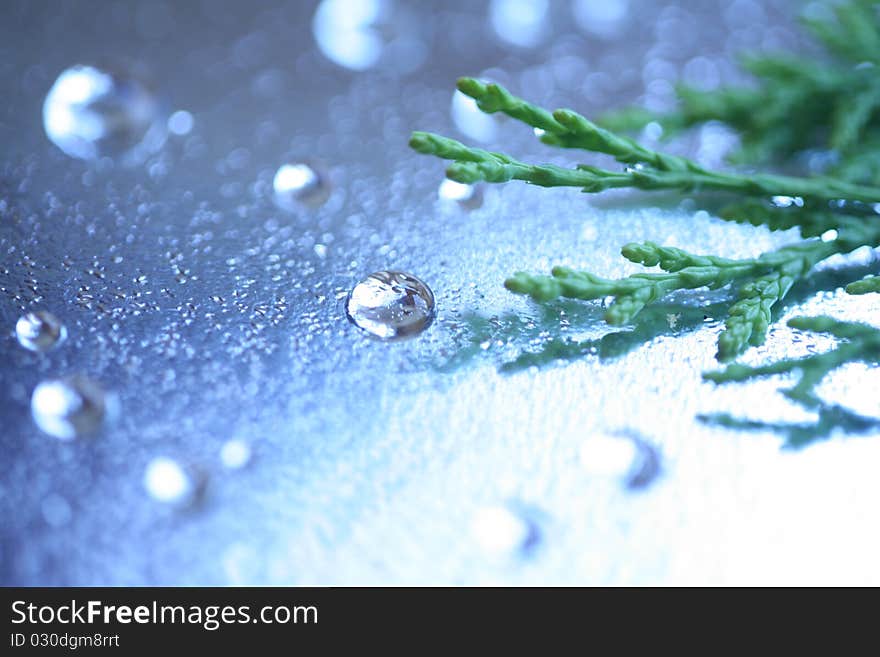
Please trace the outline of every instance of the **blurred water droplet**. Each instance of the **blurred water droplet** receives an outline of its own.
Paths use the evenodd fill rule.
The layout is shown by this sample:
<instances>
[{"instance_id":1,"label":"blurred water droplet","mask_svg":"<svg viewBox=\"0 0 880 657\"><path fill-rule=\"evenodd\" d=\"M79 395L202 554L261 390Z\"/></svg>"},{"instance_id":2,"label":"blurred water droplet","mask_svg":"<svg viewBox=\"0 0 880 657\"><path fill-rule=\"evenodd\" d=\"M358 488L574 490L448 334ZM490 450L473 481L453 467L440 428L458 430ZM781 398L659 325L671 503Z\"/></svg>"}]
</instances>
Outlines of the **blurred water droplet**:
<instances>
[{"instance_id":1,"label":"blurred water droplet","mask_svg":"<svg viewBox=\"0 0 880 657\"><path fill-rule=\"evenodd\" d=\"M623 25L627 15L629 7L628 0L575 0L572 7L575 20L579 27L585 31L604 37L610 37L617 33Z\"/></svg>"},{"instance_id":2,"label":"blurred water droplet","mask_svg":"<svg viewBox=\"0 0 880 657\"><path fill-rule=\"evenodd\" d=\"M25 314L17 321L15 329L17 340L26 349L37 352L45 352L63 342L67 335L65 326L52 314L46 311L36 311Z\"/></svg>"},{"instance_id":3,"label":"blurred water droplet","mask_svg":"<svg viewBox=\"0 0 880 657\"><path fill-rule=\"evenodd\" d=\"M328 178L317 166L306 162L284 164L277 171L274 177L273 184L274 196L276 204L283 209L293 211L301 207L316 208L325 202L329 197L331 189Z\"/></svg>"},{"instance_id":4,"label":"blurred water droplet","mask_svg":"<svg viewBox=\"0 0 880 657\"><path fill-rule=\"evenodd\" d=\"M545 0L492 0L489 10L490 23L498 36L504 41L513 45L528 48L538 45L547 32L549 1Z\"/></svg>"},{"instance_id":5,"label":"blurred water droplet","mask_svg":"<svg viewBox=\"0 0 880 657\"><path fill-rule=\"evenodd\" d=\"M452 119L458 129L465 135L477 141L484 142L492 141L495 137L497 132L497 118L482 112L474 99L456 90L452 96L451 113Z\"/></svg>"},{"instance_id":6,"label":"blurred water droplet","mask_svg":"<svg viewBox=\"0 0 880 657\"><path fill-rule=\"evenodd\" d=\"M104 421L108 408L108 401L104 392L97 384L82 376L76 376L67 378L42 382L34 389L31 400L32 415L39 428L46 433L61 440L69 440L95 432Z\"/></svg>"},{"instance_id":7,"label":"blurred water droplet","mask_svg":"<svg viewBox=\"0 0 880 657\"><path fill-rule=\"evenodd\" d=\"M415 335L426 329L434 319L435 302L433 293L425 283L410 274L397 271L381 271L372 274L355 286L348 297L346 308L348 318L358 327L380 338L393 339Z\"/></svg>"},{"instance_id":8,"label":"blurred water droplet","mask_svg":"<svg viewBox=\"0 0 880 657\"><path fill-rule=\"evenodd\" d=\"M830 242L836 240L838 237L838 231L835 229L829 229L821 234L820 239L824 242Z\"/></svg>"},{"instance_id":9,"label":"blurred water droplet","mask_svg":"<svg viewBox=\"0 0 880 657\"><path fill-rule=\"evenodd\" d=\"M776 207L783 208L794 206L803 208L804 202L803 198L799 197L786 196L782 195L772 196L771 201Z\"/></svg>"},{"instance_id":10,"label":"blurred water droplet","mask_svg":"<svg viewBox=\"0 0 880 657\"><path fill-rule=\"evenodd\" d=\"M138 161L161 146L166 137L166 127L162 119L161 105L155 94L145 85L133 77L100 69L93 66L77 65L62 72L46 96L43 107L44 128L49 139L69 156L89 160L107 156L121 156L130 161Z\"/></svg>"},{"instance_id":11,"label":"blurred water droplet","mask_svg":"<svg viewBox=\"0 0 880 657\"><path fill-rule=\"evenodd\" d=\"M427 51L416 16L404 6L399 6L390 0L322 0L313 16L312 29L317 44L323 54L334 63L354 71L364 71L381 63L402 73L415 71L426 59Z\"/></svg>"},{"instance_id":12,"label":"blurred water droplet","mask_svg":"<svg viewBox=\"0 0 880 657\"><path fill-rule=\"evenodd\" d=\"M662 125L654 120L645 125L642 131L642 137L644 141L658 141L663 135L664 131Z\"/></svg>"},{"instance_id":13,"label":"blurred water droplet","mask_svg":"<svg viewBox=\"0 0 880 657\"><path fill-rule=\"evenodd\" d=\"M242 440L234 439L226 442L222 447L220 453L221 461L226 468L231 469L239 469L245 467L250 461L252 454L251 448L249 444Z\"/></svg>"},{"instance_id":14,"label":"blurred water droplet","mask_svg":"<svg viewBox=\"0 0 880 657\"><path fill-rule=\"evenodd\" d=\"M194 118L190 112L183 110L178 110L171 114L167 123L169 131L175 135L182 136L189 134L194 126Z\"/></svg>"},{"instance_id":15,"label":"blurred water droplet","mask_svg":"<svg viewBox=\"0 0 880 657\"><path fill-rule=\"evenodd\" d=\"M144 473L143 482L145 489L154 500L167 504L179 507L187 506L195 501L201 492L201 483L199 478L175 460L167 457L156 457L147 466Z\"/></svg>"},{"instance_id":16,"label":"blurred water droplet","mask_svg":"<svg viewBox=\"0 0 880 657\"><path fill-rule=\"evenodd\" d=\"M583 467L591 474L596 476L618 478L626 488L633 490L643 488L653 481L660 472L660 457L655 447L635 435L625 434L613 435L599 434L588 437L581 448L580 460Z\"/></svg>"},{"instance_id":17,"label":"blurred water droplet","mask_svg":"<svg viewBox=\"0 0 880 657\"><path fill-rule=\"evenodd\" d=\"M523 511L506 505L482 507L471 518L471 532L474 539L484 553L494 559L529 556L541 542L541 533L538 524Z\"/></svg>"},{"instance_id":18,"label":"blurred water droplet","mask_svg":"<svg viewBox=\"0 0 880 657\"><path fill-rule=\"evenodd\" d=\"M445 201L454 201L461 207L465 209L476 209L482 206L483 200L483 188L479 185L472 185L461 183L445 178L438 188L438 194L439 198Z\"/></svg>"},{"instance_id":19,"label":"blurred water droplet","mask_svg":"<svg viewBox=\"0 0 880 657\"><path fill-rule=\"evenodd\" d=\"M70 506L66 499L56 494L50 494L41 502L41 509L43 517L47 524L53 527L61 527L67 524L70 520L72 516L72 511Z\"/></svg>"}]
</instances>

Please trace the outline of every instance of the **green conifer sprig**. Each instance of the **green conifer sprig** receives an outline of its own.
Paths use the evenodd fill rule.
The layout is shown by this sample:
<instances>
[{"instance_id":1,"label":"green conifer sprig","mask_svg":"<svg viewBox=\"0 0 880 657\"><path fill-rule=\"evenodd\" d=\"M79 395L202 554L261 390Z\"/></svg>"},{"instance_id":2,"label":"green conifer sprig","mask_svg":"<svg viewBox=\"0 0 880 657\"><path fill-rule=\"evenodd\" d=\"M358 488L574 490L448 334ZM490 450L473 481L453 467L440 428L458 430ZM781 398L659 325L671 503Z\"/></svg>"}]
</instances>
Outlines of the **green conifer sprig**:
<instances>
[{"instance_id":1,"label":"green conifer sprig","mask_svg":"<svg viewBox=\"0 0 880 657\"><path fill-rule=\"evenodd\" d=\"M674 112L659 117L638 107L600 117L598 123L608 129L621 132L638 130L650 122L660 123L666 136L708 121L720 121L735 129L741 138L741 148L731 156L732 161L745 163L770 162L807 150L831 151L839 161L828 173L847 181L876 184L880 181L880 158L876 147L880 137L880 84L875 68L880 62L880 16L877 3L870 0L852 0L842 3L813 4L813 16L803 19L804 24L828 53L825 59L797 57L787 54L742 57L742 65L755 79L757 86L706 91L685 86L678 88L679 106Z\"/></svg>"},{"instance_id":2,"label":"green conifer sprig","mask_svg":"<svg viewBox=\"0 0 880 657\"><path fill-rule=\"evenodd\" d=\"M785 391L786 396L807 407L814 408L822 403L815 393L815 388L825 376L842 365L852 362L864 362L870 364L880 364L880 329L865 324L839 321L829 317L814 317L800 317L789 320L788 325L799 330L830 334L842 341L834 348L827 352L796 359L785 359L765 365L755 367L734 363L719 371L704 373L704 378L717 383L745 381L754 378L793 372L800 376L795 386Z\"/></svg>"},{"instance_id":3,"label":"green conifer sprig","mask_svg":"<svg viewBox=\"0 0 880 657\"><path fill-rule=\"evenodd\" d=\"M517 272L505 282L506 288L544 303L559 296L586 300L612 298L604 317L610 324L630 324L647 305L676 290L733 286L737 293L719 337L717 359L732 361L750 346L762 344L778 303L823 260L861 247L880 247L880 76L880 7L868 0L812 5L813 15L804 22L829 52L826 60L785 55L746 58L743 65L759 82L755 87L703 91L681 87L679 110L659 117L636 107L601 118L597 124L569 109L549 111L516 96L502 86L462 77L457 87L487 113L503 113L529 126L544 144L609 156L624 166L616 170L583 164L571 167L523 162L503 153L470 147L450 138L426 132L414 132L409 143L418 152L450 160L446 176L461 183L522 181L544 187L574 187L590 194L620 188L690 192L723 192L738 197L718 214L721 219L760 226L776 231L798 229L803 240L750 259L735 260L709 255L696 255L650 242L627 244L621 252L630 261L662 270L613 279L557 266L549 276ZM654 150L621 133L636 129L657 120L668 134L708 121L722 121L739 132L742 146L731 161L753 165L762 161L782 163L803 152L824 152L823 161L832 163L823 175L800 176L710 170L687 158ZM794 328L831 333L843 341L831 352L754 368L733 364L706 377L719 383L793 371L801 372L799 383L786 394L807 405L817 405L813 387L831 370L849 361L879 362L880 329L823 318L799 318L789 322ZM823 433L840 420L841 426L869 426L845 410L825 408L819 415ZM852 294L880 293L880 275L850 282L845 289Z\"/></svg>"},{"instance_id":4,"label":"green conifer sprig","mask_svg":"<svg viewBox=\"0 0 880 657\"><path fill-rule=\"evenodd\" d=\"M858 295L873 293L880 293L880 276L869 276L865 278L851 283L846 286L846 291L851 294Z\"/></svg>"}]
</instances>

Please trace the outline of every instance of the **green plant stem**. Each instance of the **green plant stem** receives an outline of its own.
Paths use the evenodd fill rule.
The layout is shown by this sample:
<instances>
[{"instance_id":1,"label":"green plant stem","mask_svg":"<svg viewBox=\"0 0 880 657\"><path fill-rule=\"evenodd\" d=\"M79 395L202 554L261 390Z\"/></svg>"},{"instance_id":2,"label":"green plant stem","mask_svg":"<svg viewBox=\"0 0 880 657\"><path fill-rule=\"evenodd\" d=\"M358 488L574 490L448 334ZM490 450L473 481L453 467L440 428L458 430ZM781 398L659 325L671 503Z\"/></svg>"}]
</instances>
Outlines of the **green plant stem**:
<instances>
[{"instance_id":1,"label":"green plant stem","mask_svg":"<svg viewBox=\"0 0 880 657\"><path fill-rule=\"evenodd\" d=\"M765 365L754 367L736 363L728 365L725 369L704 374L705 379L718 383L743 381L759 377L792 372L799 372L799 379L795 386L784 392L788 397L807 407L817 407L822 403L815 394L814 388L828 373L846 363L859 361L876 364L880 361L880 329L864 324L839 321L828 317L800 317L788 321L789 326L801 330L830 334L840 339L841 343L830 351L797 359L785 359Z\"/></svg>"}]
</instances>

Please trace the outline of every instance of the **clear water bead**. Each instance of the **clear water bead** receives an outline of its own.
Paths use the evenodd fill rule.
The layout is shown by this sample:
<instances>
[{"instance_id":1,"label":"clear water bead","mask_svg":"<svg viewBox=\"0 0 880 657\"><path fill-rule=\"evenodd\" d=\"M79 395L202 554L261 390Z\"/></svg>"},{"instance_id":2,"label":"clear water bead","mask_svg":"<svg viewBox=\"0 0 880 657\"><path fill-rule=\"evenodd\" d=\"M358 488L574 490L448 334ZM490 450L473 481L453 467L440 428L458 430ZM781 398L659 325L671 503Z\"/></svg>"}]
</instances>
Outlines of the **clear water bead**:
<instances>
[{"instance_id":1,"label":"clear water bead","mask_svg":"<svg viewBox=\"0 0 880 657\"><path fill-rule=\"evenodd\" d=\"M323 204L329 197L331 189L327 175L317 166L307 162L285 164L278 168L273 181L273 187L275 202L282 209L293 211L304 206L314 208Z\"/></svg>"},{"instance_id":2,"label":"clear water bead","mask_svg":"<svg viewBox=\"0 0 880 657\"><path fill-rule=\"evenodd\" d=\"M18 319L15 328L16 336L20 345L29 350L36 352L45 352L60 344L66 337L66 328L54 315L46 311L36 311L27 313Z\"/></svg>"},{"instance_id":3,"label":"clear water bead","mask_svg":"<svg viewBox=\"0 0 880 657\"><path fill-rule=\"evenodd\" d=\"M165 139L166 131L161 104L155 94L142 82L132 77L86 65L78 65L67 69L61 73L46 96L43 107L44 129L50 140L69 156L89 160L107 156L124 156L136 161L161 146Z\"/></svg>"},{"instance_id":4,"label":"clear water bead","mask_svg":"<svg viewBox=\"0 0 880 657\"><path fill-rule=\"evenodd\" d=\"M105 393L97 384L82 376L74 376L69 378L45 381L39 384L34 390L31 400L32 415L39 428L46 433L61 440L69 440L96 432L103 422L107 414L107 399Z\"/></svg>"},{"instance_id":5,"label":"clear water bead","mask_svg":"<svg viewBox=\"0 0 880 657\"><path fill-rule=\"evenodd\" d=\"M415 335L426 329L434 320L435 302L433 293L426 284L411 274L398 271L380 271L372 274L355 286L348 297L346 307L347 316L358 327L378 337L385 339L394 339Z\"/></svg>"}]
</instances>

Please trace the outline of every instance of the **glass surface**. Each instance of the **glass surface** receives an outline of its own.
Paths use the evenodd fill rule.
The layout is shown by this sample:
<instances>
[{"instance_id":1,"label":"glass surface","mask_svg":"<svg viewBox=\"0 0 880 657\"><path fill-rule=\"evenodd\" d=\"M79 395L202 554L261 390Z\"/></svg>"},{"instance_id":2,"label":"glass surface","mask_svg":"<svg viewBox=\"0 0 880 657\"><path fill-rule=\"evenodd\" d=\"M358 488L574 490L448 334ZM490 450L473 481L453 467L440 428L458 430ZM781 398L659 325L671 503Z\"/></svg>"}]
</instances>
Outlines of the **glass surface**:
<instances>
[{"instance_id":1,"label":"glass surface","mask_svg":"<svg viewBox=\"0 0 880 657\"><path fill-rule=\"evenodd\" d=\"M699 422L698 414L720 411L768 422L805 422L812 416L783 398L780 379L719 387L705 381L729 291L695 292L659 303L630 327L607 327L600 302L536 304L506 292L501 282L515 270L546 271L556 263L615 277L638 269L618 255L623 243L643 239L731 257L752 255L797 237L722 222L677 195L585 194L512 184L481 189L480 204L451 202L440 192L444 165L407 148L410 130L427 129L536 161L575 164L580 154L549 149L515 121L477 117L452 94L458 75L481 75L548 107L571 106L589 115L636 101L660 112L672 105L676 80L709 86L742 80L731 57L744 49L803 48L789 2L372 2L347 12L344 2L126 2L5 0L0 30L0 326L4 327L0 357L0 583L29 585L879 583L876 501L880 496L880 432L832 437L792 451L774 430L734 431ZM42 111L46 95L60 74L78 63L127 71L156 93L170 121L163 148L137 162L71 159L45 136ZM380 342L346 320L345 297L370 272L410 271L431 287L437 319L409 341ZM40 381L85 375L118 401L118 411L99 434L65 443L40 432L30 414L31 395ZM272 185L280 166L300 162L322 162L330 195L319 205L277 206ZM880 415L880 372L854 364L837 372L820 388L823 395L865 414ZM822 313L876 322L876 300L800 287L779 316ZM67 329L67 340L46 354L27 351L15 339L18 317L37 309L52 312ZM747 362L830 347L829 338L799 336L779 322ZM716 166L730 135L710 125L674 146ZM859 271L873 255L863 253L837 265Z\"/></svg>"}]
</instances>

